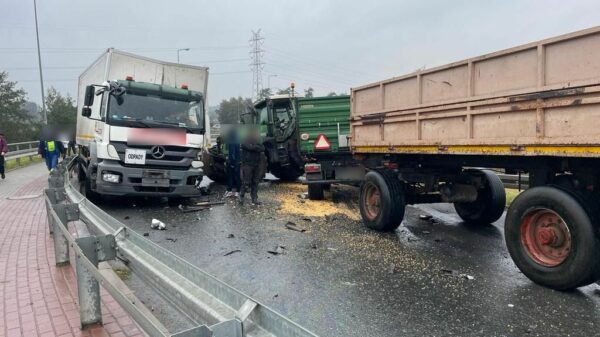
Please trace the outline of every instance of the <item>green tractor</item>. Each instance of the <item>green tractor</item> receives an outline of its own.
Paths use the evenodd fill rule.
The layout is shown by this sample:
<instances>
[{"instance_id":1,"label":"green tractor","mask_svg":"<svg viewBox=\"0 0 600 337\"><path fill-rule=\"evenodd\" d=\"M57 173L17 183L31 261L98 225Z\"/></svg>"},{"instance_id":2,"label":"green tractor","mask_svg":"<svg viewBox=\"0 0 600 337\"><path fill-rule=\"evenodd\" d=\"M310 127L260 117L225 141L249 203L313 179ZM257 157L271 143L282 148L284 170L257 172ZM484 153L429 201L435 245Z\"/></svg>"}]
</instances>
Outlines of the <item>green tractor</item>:
<instances>
[{"instance_id":1,"label":"green tractor","mask_svg":"<svg viewBox=\"0 0 600 337\"><path fill-rule=\"evenodd\" d=\"M315 165L310 165L311 177L320 176L319 183L314 186L309 185L309 192L318 199L323 187L327 187L330 179L334 178L330 170L326 170L331 164L340 163L340 158L350 158L348 135L349 130L350 101L349 96L316 97L312 98L283 95L278 95L257 101L249 111L241 116L241 125L251 125L259 128L265 150L266 168L276 177L285 181L294 181L305 172L305 164L314 163L323 163L323 170L315 173ZM207 176L216 181L222 182L226 180L225 167L225 160L227 156L226 137L222 136L217 139L217 144L204 153L204 171Z\"/></svg>"}]
</instances>

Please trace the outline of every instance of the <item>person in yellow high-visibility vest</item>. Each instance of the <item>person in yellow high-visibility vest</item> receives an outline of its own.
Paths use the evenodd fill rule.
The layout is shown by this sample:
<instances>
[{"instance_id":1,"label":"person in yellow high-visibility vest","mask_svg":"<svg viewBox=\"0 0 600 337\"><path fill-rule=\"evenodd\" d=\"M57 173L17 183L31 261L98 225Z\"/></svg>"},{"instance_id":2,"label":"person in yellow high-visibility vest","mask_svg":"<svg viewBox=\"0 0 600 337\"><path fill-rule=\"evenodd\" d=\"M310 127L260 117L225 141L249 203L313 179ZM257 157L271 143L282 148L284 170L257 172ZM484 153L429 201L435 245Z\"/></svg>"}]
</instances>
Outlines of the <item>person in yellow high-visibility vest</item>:
<instances>
[{"instance_id":1,"label":"person in yellow high-visibility vest","mask_svg":"<svg viewBox=\"0 0 600 337\"><path fill-rule=\"evenodd\" d=\"M63 146L62 142L48 139L44 139L44 136L39 143L38 149L38 153L41 157L45 159L46 165L49 171L51 171L57 166L60 155L63 151Z\"/></svg>"}]
</instances>

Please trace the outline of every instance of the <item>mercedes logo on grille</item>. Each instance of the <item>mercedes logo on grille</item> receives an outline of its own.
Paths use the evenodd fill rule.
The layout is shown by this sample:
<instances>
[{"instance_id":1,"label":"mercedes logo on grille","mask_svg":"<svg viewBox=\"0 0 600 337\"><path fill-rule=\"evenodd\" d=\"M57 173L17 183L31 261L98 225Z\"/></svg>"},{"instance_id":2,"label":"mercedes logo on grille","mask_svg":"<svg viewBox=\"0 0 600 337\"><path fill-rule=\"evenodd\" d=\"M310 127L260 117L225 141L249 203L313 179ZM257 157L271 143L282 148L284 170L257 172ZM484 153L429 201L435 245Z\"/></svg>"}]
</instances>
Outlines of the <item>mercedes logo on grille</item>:
<instances>
[{"instance_id":1,"label":"mercedes logo on grille","mask_svg":"<svg viewBox=\"0 0 600 337\"><path fill-rule=\"evenodd\" d=\"M151 154L154 158L158 159L162 159L165 155L165 148L162 146L155 146L151 148Z\"/></svg>"}]
</instances>

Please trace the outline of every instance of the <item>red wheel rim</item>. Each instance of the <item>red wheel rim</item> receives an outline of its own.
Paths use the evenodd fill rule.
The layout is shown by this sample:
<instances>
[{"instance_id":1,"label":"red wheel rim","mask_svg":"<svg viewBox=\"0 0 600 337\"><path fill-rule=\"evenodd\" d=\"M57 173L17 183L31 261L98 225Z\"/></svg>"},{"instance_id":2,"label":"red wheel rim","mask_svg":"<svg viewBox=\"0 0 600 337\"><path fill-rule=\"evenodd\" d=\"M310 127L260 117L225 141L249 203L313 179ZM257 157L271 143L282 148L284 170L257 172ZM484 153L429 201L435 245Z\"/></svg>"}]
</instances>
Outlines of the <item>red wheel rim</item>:
<instances>
[{"instance_id":1,"label":"red wheel rim","mask_svg":"<svg viewBox=\"0 0 600 337\"><path fill-rule=\"evenodd\" d=\"M364 190L363 194L364 200L364 208L367 218L372 221L376 219L380 212L380 203L381 201L379 188L375 184L371 183L367 183Z\"/></svg>"},{"instance_id":2,"label":"red wheel rim","mask_svg":"<svg viewBox=\"0 0 600 337\"><path fill-rule=\"evenodd\" d=\"M569 254L571 249L572 241L571 235L568 227L564 220L555 211L545 208L533 210L526 214L521 223L521 237L522 243L530 257L538 264L549 267L554 267L559 265L565 261Z\"/></svg>"}]
</instances>

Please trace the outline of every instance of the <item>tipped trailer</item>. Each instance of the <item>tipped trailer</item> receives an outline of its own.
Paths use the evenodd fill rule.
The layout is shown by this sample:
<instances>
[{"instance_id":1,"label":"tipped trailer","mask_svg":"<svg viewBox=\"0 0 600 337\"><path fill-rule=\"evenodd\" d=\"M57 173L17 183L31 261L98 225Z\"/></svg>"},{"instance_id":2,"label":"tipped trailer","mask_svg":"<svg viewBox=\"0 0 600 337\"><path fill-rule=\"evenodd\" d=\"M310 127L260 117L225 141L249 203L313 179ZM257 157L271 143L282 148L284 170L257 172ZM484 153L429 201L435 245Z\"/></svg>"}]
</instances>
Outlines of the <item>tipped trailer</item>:
<instances>
[{"instance_id":1,"label":"tipped trailer","mask_svg":"<svg viewBox=\"0 0 600 337\"><path fill-rule=\"evenodd\" d=\"M505 221L505 240L512 259L521 271L534 282L556 289L569 289L594 283L600 276L600 26L544 40L355 88L351 91L351 149L355 158L367 168L360 190L360 210L364 223L371 228L383 231L395 230L402 221L406 204L442 202L453 203L458 214L466 223L487 224L499 220L505 208L504 186L494 173L477 167L505 168L529 173L529 188L518 196L508 208Z\"/></svg>"}]
</instances>

